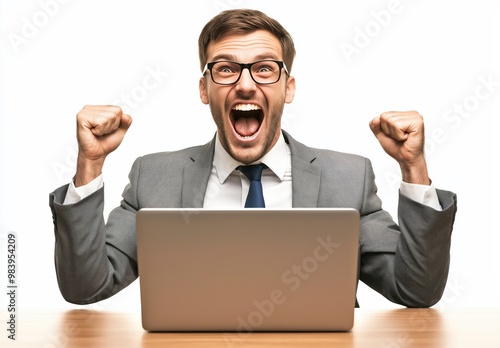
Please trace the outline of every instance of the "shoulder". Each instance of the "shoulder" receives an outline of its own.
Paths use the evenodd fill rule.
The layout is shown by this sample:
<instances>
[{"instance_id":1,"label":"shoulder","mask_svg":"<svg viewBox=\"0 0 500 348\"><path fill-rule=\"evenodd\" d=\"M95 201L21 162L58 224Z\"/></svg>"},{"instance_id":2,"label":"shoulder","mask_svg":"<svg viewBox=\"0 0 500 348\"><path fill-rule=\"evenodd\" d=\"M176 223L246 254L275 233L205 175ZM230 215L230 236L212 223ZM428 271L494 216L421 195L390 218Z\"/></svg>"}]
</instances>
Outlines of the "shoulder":
<instances>
[{"instance_id":1,"label":"shoulder","mask_svg":"<svg viewBox=\"0 0 500 348\"><path fill-rule=\"evenodd\" d=\"M363 163L368 160L366 157L356 154L344 152L335 151L335 150L316 148L310 148L312 152L316 155L318 161L334 161L344 163Z\"/></svg>"},{"instance_id":2,"label":"shoulder","mask_svg":"<svg viewBox=\"0 0 500 348\"><path fill-rule=\"evenodd\" d=\"M286 141L290 147L291 152L294 157L299 158L305 161L321 166L330 166L334 165L335 167L342 168L364 167L370 163L369 159L363 156L356 154L336 151L330 149L318 148L307 146L291 137L288 133L284 133Z\"/></svg>"},{"instance_id":3,"label":"shoulder","mask_svg":"<svg viewBox=\"0 0 500 348\"><path fill-rule=\"evenodd\" d=\"M204 160L208 157L213 157L214 147L214 139L203 145L199 145L177 150L173 151L168 151L146 154L136 159L135 164L141 166L142 168L147 167L169 167L173 165L177 167L182 166L185 164L195 162L202 158Z\"/></svg>"},{"instance_id":4,"label":"shoulder","mask_svg":"<svg viewBox=\"0 0 500 348\"><path fill-rule=\"evenodd\" d=\"M177 150L173 151L166 151L146 154L138 158L144 163L152 162L153 163L165 161L183 161L190 158L192 156L197 154L203 146L199 145L200 146L195 146Z\"/></svg>"}]
</instances>

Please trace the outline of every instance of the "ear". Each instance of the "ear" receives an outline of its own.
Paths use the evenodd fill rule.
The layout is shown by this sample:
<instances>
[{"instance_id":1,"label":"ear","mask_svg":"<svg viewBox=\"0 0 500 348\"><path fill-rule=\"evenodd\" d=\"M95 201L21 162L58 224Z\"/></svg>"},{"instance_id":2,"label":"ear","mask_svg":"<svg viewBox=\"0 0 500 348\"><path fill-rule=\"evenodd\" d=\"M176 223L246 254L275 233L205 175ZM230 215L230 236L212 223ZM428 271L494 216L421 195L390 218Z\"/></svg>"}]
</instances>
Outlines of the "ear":
<instances>
[{"instance_id":1,"label":"ear","mask_svg":"<svg viewBox=\"0 0 500 348\"><path fill-rule=\"evenodd\" d=\"M209 103L208 94L207 90L206 81L204 77L201 77L199 82L199 86L200 98L203 103L208 105Z\"/></svg>"},{"instance_id":2,"label":"ear","mask_svg":"<svg viewBox=\"0 0 500 348\"><path fill-rule=\"evenodd\" d=\"M285 102L288 104L290 104L294 99L295 91L296 87L295 82L295 78L292 76L288 77L286 84L285 98Z\"/></svg>"}]
</instances>

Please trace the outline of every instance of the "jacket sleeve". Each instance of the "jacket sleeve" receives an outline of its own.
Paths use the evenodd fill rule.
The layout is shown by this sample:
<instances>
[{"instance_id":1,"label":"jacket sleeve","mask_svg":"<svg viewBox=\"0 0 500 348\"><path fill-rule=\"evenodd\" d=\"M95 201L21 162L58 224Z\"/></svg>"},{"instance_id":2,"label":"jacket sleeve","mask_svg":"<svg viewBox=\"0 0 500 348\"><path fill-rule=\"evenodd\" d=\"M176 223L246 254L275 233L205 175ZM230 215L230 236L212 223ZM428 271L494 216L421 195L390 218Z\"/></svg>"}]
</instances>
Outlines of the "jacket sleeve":
<instances>
[{"instance_id":1,"label":"jacket sleeve","mask_svg":"<svg viewBox=\"0 0 500 348\"><path fill-rule=\"evenodd\" d=\"M135 217L138 207L135 191L136 184L139 174L140 158L134 164L129 176L130 182L124 190L122 204L111 212L106 223L103 216L104 202L104 187L76 204L62 205L68 185L59 188L50 194L49 203L53 216L55 239L55 265L58 284L62 295L66 301L77 304L88 304L108 298L126 287L138 277L136 249L135 226Z\"/></svg>"},{"instance_id":2,"label":"jacket sleeve","mask_svg":"<svg viewBox=\"0 0 500 348\"><path fill-rule=\"evenodd\" d=\"M373 170L368 160L367 164L363 205L360 213L361 217L360 238L360 280L393 302L409 307L430 307L439 301L445 289L448 274L450 259L451 236L457 207L455 194L447 191L437 190L439 200L443 210L439 211L411 200L403 195L399 194L398 219L398 225L394 222L390 214L382 210L381 202L376 193L377 189L375 185Z\"/></svg>"}]
</instances>

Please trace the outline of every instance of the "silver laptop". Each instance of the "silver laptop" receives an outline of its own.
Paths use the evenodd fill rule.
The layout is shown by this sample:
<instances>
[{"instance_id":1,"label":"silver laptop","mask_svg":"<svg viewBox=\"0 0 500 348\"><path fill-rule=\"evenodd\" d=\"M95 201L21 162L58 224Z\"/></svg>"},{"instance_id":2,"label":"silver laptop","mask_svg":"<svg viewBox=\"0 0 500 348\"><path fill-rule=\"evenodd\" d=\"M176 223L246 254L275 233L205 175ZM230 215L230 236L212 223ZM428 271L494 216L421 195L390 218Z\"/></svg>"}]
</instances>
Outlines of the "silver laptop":
<instances>
[{"instance_id":1,"label":"silver laptop","mask_svg":"<svg viewBox=\"0 0 500 348\"><path fill-rule=\"evenodd\" d=\"M236 210L176 209L143 209L137 213L137 247L143 329L150 331L208 331L231 332L283 331L349 331L353 327L357 277L359 230L359 213L352 209L308 209L274 210L257 208Z\"/></svg>"}]
</instances>

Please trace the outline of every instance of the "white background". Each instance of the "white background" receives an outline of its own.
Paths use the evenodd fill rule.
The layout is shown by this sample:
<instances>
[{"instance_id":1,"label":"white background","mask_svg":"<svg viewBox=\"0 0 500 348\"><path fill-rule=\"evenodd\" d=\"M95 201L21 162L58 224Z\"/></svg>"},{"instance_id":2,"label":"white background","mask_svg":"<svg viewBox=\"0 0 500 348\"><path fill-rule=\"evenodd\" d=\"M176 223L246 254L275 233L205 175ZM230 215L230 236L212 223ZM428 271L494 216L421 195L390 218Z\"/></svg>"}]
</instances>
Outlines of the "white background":
<instances>
[{"instance_id":1,"label":"white background","mask_svg":"<svg viewBox=\"0 0 500 348\"><path fill-rule=\"evenodd\" d=\"M6 293L6 237L9 232L17 233L18 269L18 308L76 308L62 299L57 286L53 261L54 235L48 200L49 192L68 182L74 174L76 149L75 114L86 104L120 104L133 116L134 122L121 147L108 158L104 170L106 186L106 215L119 203L131 164L137 156L151 152L176 149L208 142L215 130L208 107L199 102L198 81L200 76L197 48L198 35L204 24L222 9L244 7L260 9L281 22L293 36L298 54L292 72L297 81L296 100L284 110L283 127L305 144L365 155L372 160L383 205L396 218L399 171L394 161L385 154L368 128L369 120L385 111L415 109L425 117L427 138L426 149L431 178L438 188L455 191L458 196L458 212L453 233L451 267L447 288L439 308L466 306L500 306L500 291L498 247L500 240L496 216L499 196L498 143L500 99L500 3L492 0L456 1L405 0L395 1L275 1L216 0L198 1L0 1L0 293ZM110 300L90 306L109 309L139 309L138 281ZM363 308L388 308L396 306L361 284L358 295ZM0 311L6 311L8 296L0 295ZM127 94L133 103L123 101Z\"/></svg>"}]
</instances>

